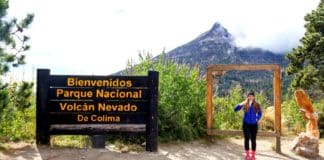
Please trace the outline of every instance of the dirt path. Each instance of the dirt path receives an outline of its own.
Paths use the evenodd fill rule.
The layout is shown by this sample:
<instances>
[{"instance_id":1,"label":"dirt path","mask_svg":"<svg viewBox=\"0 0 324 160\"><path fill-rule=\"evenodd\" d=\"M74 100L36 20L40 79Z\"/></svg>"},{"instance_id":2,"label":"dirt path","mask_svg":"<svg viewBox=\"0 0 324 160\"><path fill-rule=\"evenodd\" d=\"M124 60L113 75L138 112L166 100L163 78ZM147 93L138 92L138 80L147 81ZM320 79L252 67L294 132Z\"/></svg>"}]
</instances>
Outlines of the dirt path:
<instances>
[{"instance_id":1,"label":"dirt path","mask_svg":"<svg viewBox=\"0 0 324 160\"><path fill-rule=\"evenodd\" d=\"M39 160L104 160L110 159L117 160L130 160L134 159L143 160L182 160L193 159L198 160L231 159L229 160L238 159L243 159L244 157L243 152L242 139L228 138L230 139L218 140L212 143L201 140L186 143L182 142L175 142L164 144L159 144L159 153L137 152L122 153L115 151L110 147L103 149L82 149L60 148L52 148L44 146L36 146L32 144L20 143L10 144L11 148L10 150L0 152L0 159L3 160L11 159L18 160L31 160L29 159ZM284 160L297 159L305 159L294 154L289 150L292 138L282 138L282 150L283 154L278 154L273 151L272 148L274 142L274 138L268 138L266 139L258 139L257 154L256 158L263 160L275 160L280 159ZM320 156L316 159L324 160L324 139L322 139L320 146Z\"/></svg>"}]
</instances>

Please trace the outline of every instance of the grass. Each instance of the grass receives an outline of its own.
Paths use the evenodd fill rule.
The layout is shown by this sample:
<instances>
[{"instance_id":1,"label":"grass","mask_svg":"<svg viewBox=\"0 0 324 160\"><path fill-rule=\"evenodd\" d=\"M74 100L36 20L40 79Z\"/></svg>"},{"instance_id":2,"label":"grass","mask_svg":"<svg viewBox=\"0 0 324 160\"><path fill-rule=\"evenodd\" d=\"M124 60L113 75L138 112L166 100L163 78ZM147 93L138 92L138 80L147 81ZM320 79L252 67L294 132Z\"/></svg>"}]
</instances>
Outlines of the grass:
<instances>
[{"instance_id":1,"label":"grass","mask_svg":"<svg viewBox=\"0 0 324 160\"><path fill-rule=\"evenodd\" d=\"M89 136L83 135L54 135L56 136L51 136L51 141L50 139L51 147L64 148L91 148L91 139ZM140 144L129 141L126 141L121 139L117 139L111 140L111 139L107 141L106 142L106 146L108 146L114 150L124 152L128 152L132 151L137 152L141 152L145 150L145 147L141 146Z\"/></svg>"},{"instance_id":2,"label":"grass","mask_svg":"<svg viewBox=\"0 0 324 160\"><path fill-rule=\"evenodd\" d=\"M8 145L7 143L1 143L0 141L0 151L2 151L7 150L9 146Z\"/></svg>"},{"instance_id":3,"label":"grass","mask_svg":"<svg viewBox=\"0 0 324 160\"><path fill-rule=\"evenodd\" d=\"M51 136L51 138L50 142L52 147L56 147L71 148L89 148L91 144L89 136L79 135L63 135L57 136L57 135L55 136Z\"/></svg>"},{"instance_id":4,"label":"grass","mask_svg":"<svg viewBox=\"0 0 324 160\"><path fill-rule=\"evenodd\" d=\"M115 150L117 151L126 152L131 152L129 151L137 152L141 152L145 151L145 147L144 147L139 144L133 143L126 143L122 141L118 140L114 141L113 143L109 143L108 146L109 146Z\"/></svg>"}]
</instances>

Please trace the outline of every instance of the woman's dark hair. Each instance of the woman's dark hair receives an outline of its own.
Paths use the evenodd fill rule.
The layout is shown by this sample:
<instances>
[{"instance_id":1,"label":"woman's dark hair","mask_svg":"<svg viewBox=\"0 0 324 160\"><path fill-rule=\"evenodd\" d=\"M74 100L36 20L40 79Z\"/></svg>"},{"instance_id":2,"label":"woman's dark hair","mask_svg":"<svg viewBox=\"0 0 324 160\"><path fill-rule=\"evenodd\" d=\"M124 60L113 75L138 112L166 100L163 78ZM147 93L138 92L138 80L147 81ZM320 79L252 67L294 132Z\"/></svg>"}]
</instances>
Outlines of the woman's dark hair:
<instances>
[{"instance_id":1,"label":"woman's dark hair","mask_svg":"<svg viewBox=\"0 0 324 160\"><path fill-rule=\"evenodd\" d=\"M257 100L254 100L253 103L253 109L255 113L259 112L260 108L260 104L255 101ZM248 111L249 107L249 100L247 100L243 107L243 108L245 112ZM255 96L254 92L252 91L250 91L247 95L247 97L251 95L254 96Z\"/></svg>"},{"instance_id":2,"label":"woman's dark hair","mask_svg":"<svg viewBox=\"0 0 324 160\"><path fill-rule=\"evenodd\" d=\"M251 92L248 92L247 97L251 95L254 96L255 96L254 92L253 91L249 91Z\"/></svg>"}]
</instances>

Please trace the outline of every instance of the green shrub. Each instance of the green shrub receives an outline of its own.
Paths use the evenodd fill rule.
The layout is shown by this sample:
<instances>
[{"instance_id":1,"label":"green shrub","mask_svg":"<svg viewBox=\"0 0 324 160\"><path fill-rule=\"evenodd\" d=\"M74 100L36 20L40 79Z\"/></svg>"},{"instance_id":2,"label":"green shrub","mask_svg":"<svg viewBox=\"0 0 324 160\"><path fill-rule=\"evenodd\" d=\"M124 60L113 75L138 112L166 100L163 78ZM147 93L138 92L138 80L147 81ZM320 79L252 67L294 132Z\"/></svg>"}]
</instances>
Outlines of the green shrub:
<instances>
[{"instance_id":1,"label":"green shrub","mask_svg":"<svg viewBox=\"0 0 324 160\"><path fill-rule=\"evenodd\" d=\"M318 102L313 103L314 108L315 110L318 114L318 127L320 131L320 135L323 139L324 135L324 99L321 99L323 100L319 100Z\"/></svg>"},{"instance_id":2,"label":"green shrub","mask_svg":"<svg viewBox=\"0 0 324 160\"><path fill-rule=\"evenodd\" d=\"M301 115L299 111L299 105L298 107L294 98L289 98L283 102L281 106L282 108L282 118L284 123L284 127L286 127L288 132L287 134L296 134L301 132L305 130L306 121L304 119Z\"/></svg>"},{"instance_id":3,"label":"green shrub","mask_svg":"<svg viewBox=\"0 0 324 160\"><path fill-rule=\"evenodd\" d=\"M32 83L23 82L21 83L12 83L6 88L1 92L6 94L8 100L5 105L4 104L0 110L0 141L4 142L8 141L29 140L34 139L35 135L35 115L36 117L35 108L34 97L32 93L32 89L33 85Z\"/></svg>"},{"instance_id":4,"label":"green shrub","mask_svg":"<svg viewBox=\"0 0 324 160\"><path fill-rule=\"evenodd\" d=\"M283 127L286 127L288 132L287 134L297 134L305 131L307 120L305 120L302 116L299 111L300 107L297 105L295 100L293 96L292 95L285 98L287 99L282 103L282 116L284 124ZM313 101L313 106L319 117L318 122L318 126L322 137L324 133L324 106L324 102L323 100L319 100L317 101Z\"/></svg>"},{"instance_id":5,"label":"green shrub","mask_svg":"<svg viewBox=\"0 0 324 160\"><path fill-rule=\"evenodd\" d=\"M243 112L242 110L238 112L234 112L234 107L245 99L245 95L244 90L240 84L235 84L233 87L232 85L229 91L229 94L222 97L220 97L217 95L215 96L214 101L215 110L213 127L217 129L224 130L240 130L242 125ZM263 115L266 111L266 110L270 105L270 103L264 95L260 93L256 93L256 100L261 106L263 113ZM265 125L268 123L263 117L261 120L262 125L261 129L269 129L268 125ZM271 126L270 129L274 127L272 126ZM270 126L272 123L270 121Z\"/></svg>"},{"instance_id":6,"label":"green shrub","mask_svg":"<svg viewBox=\"0 0 324 160\"><path fill-rule=\"evenodd\" d=\"M213 127L217 129L224 130L224 129L229 130L236 130L241 128L242 124L242 112L234 112L234 108L236 105L244 100L242 87L238 84L235 84L237 85L231 87L229 94L224 97L218 97L217 94L213 101L214 103L215 109L214 116L214 120Z\"/></svg>"},{"instance_id":7,"label":"green shrub","mask_svg":"<svg viewBox=\"0 0 324 160\"><path fill-rule=\"evenodd\" d=\"M152 60L152 57L148 54L140 54L140 60L139 64L135 64L130 61L126 70L126 74L131 75L146 75L149 70L153 69L159 72L159 93L158 116L159 137L160 141L179 140L191 140L202 136L205 132L206 121L205 114L205 98L206 100L205 80L200 75L198 67L191 67L174 63L167 60L162 56L157 60Z\"/></svg>"},{"instance_id":8,"label":"green shrub","mask_svg":"<svg viewBox=\"0 0 324 160\"><path fill-rule=\"evenodd\" d=\"M90 145L90 140L89 136L85 135L55 135L51 136L51 141L50 139L51 146L55 147L72 148L88 148Z\"/></svg>"}]
</instances>

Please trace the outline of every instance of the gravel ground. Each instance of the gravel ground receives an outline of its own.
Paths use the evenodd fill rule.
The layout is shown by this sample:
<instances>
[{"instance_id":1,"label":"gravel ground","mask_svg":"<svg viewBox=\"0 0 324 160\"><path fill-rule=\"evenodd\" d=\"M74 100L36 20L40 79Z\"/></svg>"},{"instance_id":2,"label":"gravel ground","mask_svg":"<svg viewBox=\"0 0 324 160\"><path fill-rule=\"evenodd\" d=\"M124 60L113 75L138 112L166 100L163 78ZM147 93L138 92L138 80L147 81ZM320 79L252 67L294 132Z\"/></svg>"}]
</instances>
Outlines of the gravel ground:
<instances>
[{"instance_id":1,"label":"gravel ground","mask_svg":"<svg viewBox=\"0 0 324 160\"><path fill-rule=\"evenodd\" d=\"M175 142L159 144L159 150L157 153L141 152L134 152L130 151L126 153L122 153L113 149L111 146L107 146L106 149L88 149L66 148L53 148L45 146L37 146L34 144L22 143L24 142L16 143L9 143L10 149L0 152L0 159L3 160L54 160L134 160L188 160L186 159L195 160L214 160L218 159L223 160L227 159L231 160L238 159L244 159L243 145L243 139L239 138L226 138L228 139L216 140L212 142L208 142L205 140L199 140L191 142ZM276 160L307 159L296 155L290 151L290 146L293 138L282 137L282 154L278 154L272 150L275 140L274 138L259 138L257 141L257 154L256 159L265 160ZM320 157L315 159L324 160L324 139L321 139L320 148Z\"/></svg>"}]
</instances>

